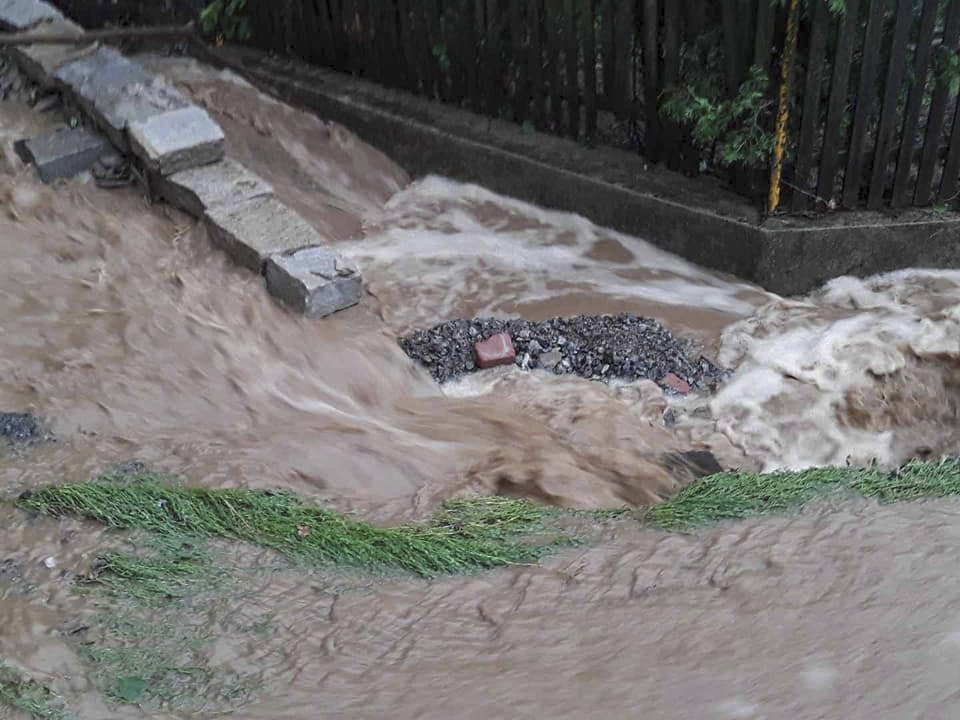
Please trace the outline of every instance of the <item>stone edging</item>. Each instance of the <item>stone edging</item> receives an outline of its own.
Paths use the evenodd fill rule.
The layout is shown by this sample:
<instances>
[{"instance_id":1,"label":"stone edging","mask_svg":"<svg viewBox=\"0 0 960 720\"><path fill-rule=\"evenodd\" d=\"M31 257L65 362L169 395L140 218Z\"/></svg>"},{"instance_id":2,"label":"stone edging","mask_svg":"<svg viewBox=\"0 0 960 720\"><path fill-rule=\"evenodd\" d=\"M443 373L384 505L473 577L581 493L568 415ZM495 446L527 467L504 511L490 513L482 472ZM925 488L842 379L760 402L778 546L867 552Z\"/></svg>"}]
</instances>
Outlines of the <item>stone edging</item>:
<instances>
[{"instance_id":1,"label":"stone edging","mask_svg":"<svg viewBox=\"0 0 960 720\"><path fill-rule=\"evenodd\" d=\"M99 45L39 45L15 46L10 54L26 76L43 87L59 92L76 104L120 152L130 155L150 179L151 188L164 200L206 222L211 240L241 265L266 276L267 291L310 318L322 317L359 303L362 289L361 271L328 247L314 227L276 197L270 184L225 155L223 131L204 109L189 102L176 88L111 47ZM0 0L0 30L9 32L44 31L82 35L85 31L43 0Z\"/></svg>"}]
</instances>

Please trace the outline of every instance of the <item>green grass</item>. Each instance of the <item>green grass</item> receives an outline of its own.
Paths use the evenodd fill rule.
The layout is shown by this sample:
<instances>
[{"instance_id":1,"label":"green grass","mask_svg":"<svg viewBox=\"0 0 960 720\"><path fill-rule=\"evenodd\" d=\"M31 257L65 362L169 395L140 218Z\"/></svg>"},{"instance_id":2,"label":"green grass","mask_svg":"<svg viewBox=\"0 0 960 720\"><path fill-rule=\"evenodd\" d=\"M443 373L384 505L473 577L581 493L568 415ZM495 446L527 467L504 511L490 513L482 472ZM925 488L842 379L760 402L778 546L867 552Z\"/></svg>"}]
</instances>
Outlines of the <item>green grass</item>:
<instances>
[{"instance_id":1,"label":"green grass","mask_svg":"<svg viewBox=\"0 0 960 720\"><path fill-rule=\"evenodd\" d=\"M64 720L67 716L63 701L46 686L36 681L24 677L10 666L0 662L0 708L6 706L26 713L29 717L41 720Z\"/></svg>"},{"instance_id":2,"label":"green grass","mask_svg":"<svg viewBox=\"0 0 960 720\"><path fill-rule=\"evenodd\" d=\"M645 517L660 529L682 531L724 520L739 519L761 515L782 514L798 510L808 503L829 493L843 493L873 498L884 503L960 494L960 460L954 458L936 462L911 462L891 472L877 468L834 467L765 474L737 473L722 473L699 480L679 492L669 500L648 510Z\"/></svg>"},{"instance_id":3,"label":"green grass","mask_svg":"<svg viewBox=\"0 0 960 720\"><path fill-rule=\"evenodd\" d=\"M430 522L396 527L380 527L305 502L290 493L240 489L202 489L186 487L146 473L132 478L102 478L97 482L51 486L22 497L17 504L24 509L56 516L71 515L95 520L115 528L146 531L172 537L221 538L244 541L279 552L291 560L351 567L376 571L404 571L427 577L478 570L513 564L535 562L563 539L528 542L529 536L543 529L543 520L555 511L522 501L505 498L481 498L449 502Z\"/></svg>"},{"instance_id":4,"label":"green grass","mask_svg":"<svg viewBox=\"0 0 960 720\"><path fill-rule=\"evenodd\" d=\"M215 540L243 541L272 550L298 564L344 570L407 572L426 577L539 561L546 553L606 522L639 520L646 526L680 532L726 520L794 512L829 494L870 497L884 503L960 494L960 459L935 462L912 462L892 472L876 468L826 468L765 474L725 473L698 480L661 505L639 510L570 511L502 497L478 497L449 501L426 522L395 527L379 527L309 503L289 493L239 489L192 489L168 478L145 473L134 476L105 476L94 482L51 486L23 496L16 503L25 510L56 516L79 516L134 533L121 536L135 545L131 550L105 552L82 588L96 593L102 611L76 648L104 693L113 700L166 710L224 712L250 700L259 681L211 665L211 639L226 634L240 638L269 627L270 618L235 613L246 625L209 627L208 616L232 617L223 607L252 608L248 588L258 586L250 570L213 548ZM43 686L20 678L0 664L0 703L22 708L37 718L63 718L58 699Z\"/></svg>"},{"instance_id":5,"label":"green grass","mask_svg":"<svg viewBox=\"0 0 960 720\"><path fill-rule=\"evenodd\" d=\"M250 700L259 682L255 676L245 676L212 663L211 650L214 640L239 635L229 621L242 607L249 607L250 593L241 578L243 572L227 554L208 547L204 540L181 535L149 533L135 533L127 539L130 549L108 551L99 557L91 575L78 581L78 589L90 596L98 611L78 638L76 650L103 694L113 701L138 705L149 710L173 710L183 712L227 712ZM218 613L225 613L215 628L210 625L209 618Z\"/></svg>"}]
</instances>

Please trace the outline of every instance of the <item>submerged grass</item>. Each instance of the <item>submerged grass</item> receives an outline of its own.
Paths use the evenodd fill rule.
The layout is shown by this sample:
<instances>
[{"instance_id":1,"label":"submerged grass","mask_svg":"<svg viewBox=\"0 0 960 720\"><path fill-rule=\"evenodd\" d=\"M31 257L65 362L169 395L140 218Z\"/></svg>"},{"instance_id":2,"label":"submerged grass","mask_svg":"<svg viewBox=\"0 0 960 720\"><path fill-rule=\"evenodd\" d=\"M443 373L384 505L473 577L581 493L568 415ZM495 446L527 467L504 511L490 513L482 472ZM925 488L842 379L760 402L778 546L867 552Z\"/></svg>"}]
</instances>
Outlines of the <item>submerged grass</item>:
<instances>
[{"instance_id":1,"label":"submerged grass","mask_svg":"<svg viewBox=\"0 0 960 720\"><path fill-rule=\"evenodd\" d=\"M569 511L503 497L478 497L449 501L425 523L388 528L375 526L337 512L312 505L287 492L187 488L170 478L149 474L101 477L97 482L51 486L22 496L16 504L27 510L57 516L79 516L133 532L134 552L106 552L83 587L104 591L109 604L78 649L105 694L117 701L168 709L224 711L250 700L258 681L215 666L210 655L211 639L226 632L246 635L270 620L238 614L249 627L209 626L208 619L229 595L229 602L249 610L243 573L248 571L208 548L207 540L241 540L279 553L291 561L372 571L405 571L428 577L537 561L556 546L573 543L578 531L567 526L633 519L669 531L683 531L724 520L791 512L830 493L866 496L885 503L960 494L960 458L935 462L912 462L892 472L874 468L826 468L765 474L722 473L699 480L660 505L643 510ZM23 709L36 718L64 718L56 697L44 686L21 679L0 663L0 703Z\"/></svg>"},{"instance_id":2,"label":"submerged grass","mask_svg":"<svg viewBox=\"0 0 960 720\"><path fill-rule=\"evenodd\" d=\"M12 667L0 662L0 709L4 706L18 710L37 720L65 720L67 716L63 701L46 686L36 681L24 677Z\"/></svg>"},{"instance_id":3,"label":"submerged grass","mask_svg":"<svg viewBox=\"0 0 960 720\"><path fill-rule=\"evenodd\" d=\"M877 468L834 467L764 474L738 473L723 473L704 478L682 490L669 500L648 510L646 517L656 526L666 530L679 531L724 520L791 512L828 493L848 493L876 499L884 503L960 494L960 459L952 458L936 462L913 461L891 472Z\"/></svg>"},{"instance_id":4,"label":"submerged grass","mask_svg":"<svg viewBox=\"0 0 960 720\"><path fill-rule=\"evenodd\" d=\"M111 527L147 531L173 537L222 538L245 541L279 552L291 560L341 565L376 571L403 570L427 577L537 561L563 538L534 543L523 538L542 528L543 520L553 511L523 501L504 498L480 498L450 502L428 523L395 527L379 527L327 509L308 504L290 493L240 489L203 489L186 487L153 475L145 474L131 478L102 478L97 482L51 486L24 496L17 502L22 508L55 516L70 515L96 520ZM123 572L139 571L120 563Z\"/></svg>"}]
</instances>

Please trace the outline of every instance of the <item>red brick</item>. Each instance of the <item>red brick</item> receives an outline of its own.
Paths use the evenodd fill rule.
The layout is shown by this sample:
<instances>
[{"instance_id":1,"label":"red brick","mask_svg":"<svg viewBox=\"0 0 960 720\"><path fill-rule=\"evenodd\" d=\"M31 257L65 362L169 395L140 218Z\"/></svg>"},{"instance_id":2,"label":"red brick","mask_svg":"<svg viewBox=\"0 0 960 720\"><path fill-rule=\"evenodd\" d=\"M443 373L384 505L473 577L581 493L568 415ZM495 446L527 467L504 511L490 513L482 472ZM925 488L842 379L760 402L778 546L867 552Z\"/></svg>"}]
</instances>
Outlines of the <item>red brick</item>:
<instances>
[{"instance_id":1,"label":"red brick","mask_svg":"<svg viewBox=\"0 0 960 720\"><path fill-rule=\"evenodd\" d=\"M686 395L690 393L691 389L690 385L685 381L673 373L668 373L661 379L661 383L669 388L682 395Z\"/></svg>"},{"instance_id":2,"label":"red brick","mask_svg":"<svg viewBox=\"0 0 960 720\"><path fill-rule=\"evenodd\" d=\"M500 333L486 340L476 344L474 348L477 367L484 369L502 365L514 364L516 357L516 351L513 345L511 337L508 333Z\"/></svg>"}]
</instances>

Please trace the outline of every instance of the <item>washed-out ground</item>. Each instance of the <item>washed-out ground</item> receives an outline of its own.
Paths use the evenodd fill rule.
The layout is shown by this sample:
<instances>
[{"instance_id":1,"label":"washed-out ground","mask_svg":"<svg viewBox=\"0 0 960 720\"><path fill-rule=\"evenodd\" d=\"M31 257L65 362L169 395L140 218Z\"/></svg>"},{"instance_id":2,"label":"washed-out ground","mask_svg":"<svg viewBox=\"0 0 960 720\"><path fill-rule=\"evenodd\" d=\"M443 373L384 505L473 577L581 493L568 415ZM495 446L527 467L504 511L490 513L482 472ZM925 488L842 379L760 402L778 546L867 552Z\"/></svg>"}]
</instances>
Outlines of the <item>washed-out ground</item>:
<instances>
[{"instance_id":1,"label":"washed-out ground","mask_svg":"<svg viewBox=\"0 0 960 720\"><path fill-rule=\"evenodd\" d=\"M436 177L411 183L399 167L343 130L269 100L234 78L179 58L151 58L225 127L230 153L264 177L336 245L363 265L369 292L361 306L316 324L297 317L267 298L260 281L213 251L201 228L171 209L149 205L135 187L106 191L85 180L43 187L13 154L12 142L54 121L16 100L0 105L1 268L0 408L40 417L41 442L3 445L0 462L0 700L25 712L88 718L317 717L617 717L952 717L956 701L957 508L953 464L787 476L703 475L682 453L709 452L727 469L880 463L881 468L957 453L960 273L915 271L866 280L841 279L808 298L787 300L689 265L633 238ZM734 374L712 391L670 396L652 381L608 383L506 367L440 384L405 354L397 338L457 318L549 318L622 313L653 319ZM455 504L477 495L506 497L499 506ZM647 514L631 509L674 497Z\"/></svg>"}]
</instances>

